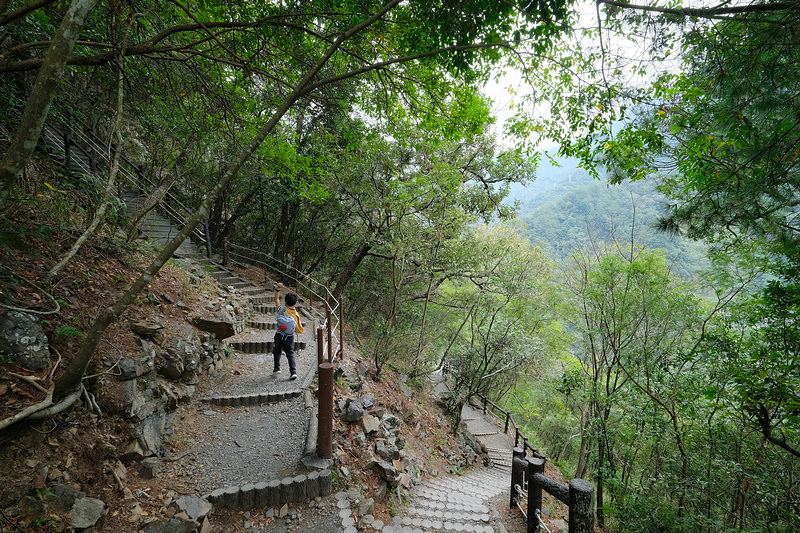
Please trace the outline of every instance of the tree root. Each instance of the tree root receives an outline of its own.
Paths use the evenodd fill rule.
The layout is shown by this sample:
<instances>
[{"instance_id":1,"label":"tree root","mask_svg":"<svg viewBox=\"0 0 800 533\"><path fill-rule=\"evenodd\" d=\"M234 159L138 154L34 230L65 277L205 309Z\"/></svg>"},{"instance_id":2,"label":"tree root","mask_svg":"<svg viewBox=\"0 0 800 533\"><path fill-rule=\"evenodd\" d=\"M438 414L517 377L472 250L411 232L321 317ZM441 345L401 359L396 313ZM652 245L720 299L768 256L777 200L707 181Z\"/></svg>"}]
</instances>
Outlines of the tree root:
<instances>
[{"instance_id":1,"label":"tree root","mask_svg":"<svg viewBox=\"0 0 800 533\"><path fill-rule=\"evenodd\" d=\"M59 414L68 408L72 406L81 395L83 391L83 387L82 387L66 397L59 403L38 411L26 417L32 420L38 420ZM51 385L51 397L54 386Z\"/></svg>"},{"instance_id":2,"label":"tree root","mask_svg":"<svg viewBox=\"0 0 800 533\"><path fill-rule=\"evenodd\" d=\"M49 386L45 400L37 404L28 407L11 417L1 420L0 421L0 429L3 429L27 418L31 418L35 415L48 409L53 405L52 400L53 393L56 385L54 383Z\"/></svg>"}]
</instances>

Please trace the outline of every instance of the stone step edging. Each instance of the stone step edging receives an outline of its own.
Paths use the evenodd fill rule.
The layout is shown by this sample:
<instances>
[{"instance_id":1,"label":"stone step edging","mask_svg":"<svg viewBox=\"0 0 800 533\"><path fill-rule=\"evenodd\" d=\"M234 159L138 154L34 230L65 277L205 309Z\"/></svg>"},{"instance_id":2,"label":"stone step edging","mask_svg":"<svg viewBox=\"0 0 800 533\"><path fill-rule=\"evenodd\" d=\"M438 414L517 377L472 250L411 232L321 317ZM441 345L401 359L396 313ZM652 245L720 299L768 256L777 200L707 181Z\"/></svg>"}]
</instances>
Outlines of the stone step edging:
<instances>
[{"instance_id":1,"label":"stone step edging","mask_svg":"<svg viewBox=\"0 0 800 533\"><path fill-rule=\"evenodd\" d=\"M250 354L265 353L272 353L274 348L274 341L234 341L229 343L229 344L233 349L242 353ZM307 341L295 341L295 350L307 349Z\"/></svg>"},{"instance_id":2,"label":"stone step edging","mask_svg":"<svg viewBox=\"0 0 800 533\"><path fill-rule=\"evenodd\" d=\"M204 398L203 401L213 405L238 407L239 406L252 406L264 403L275 403L298 397L302 394L302 390L298 389L293 390L256 393L245 395L220 396L216 397Z\"/></svg>"},{"instance_id":3,"label":"stone step edging","mask_svg":"<svg viewBox=\"0 0 800 533\"><path fill-rule=\"evenodd\" d=\"M297 503L320 496L328 496L333 491L331 470L323 470L302 475L264 482L245 484L241 486L218 489L204 496L212 504L223 508L247 511L251 509L273 507L288 503Z\"/></svg>"}]
</instances>

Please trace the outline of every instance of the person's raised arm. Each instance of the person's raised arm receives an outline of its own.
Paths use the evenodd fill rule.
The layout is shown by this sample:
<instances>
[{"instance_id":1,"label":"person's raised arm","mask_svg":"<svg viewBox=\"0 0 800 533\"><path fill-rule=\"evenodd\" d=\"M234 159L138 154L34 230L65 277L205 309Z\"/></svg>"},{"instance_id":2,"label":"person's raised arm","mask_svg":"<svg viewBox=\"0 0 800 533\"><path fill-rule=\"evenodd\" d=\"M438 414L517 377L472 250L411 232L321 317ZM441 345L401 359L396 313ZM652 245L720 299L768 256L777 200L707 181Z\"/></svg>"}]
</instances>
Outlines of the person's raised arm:
<instances>
[{"instance_id":1,"label":"person's raised arm","mask_svg":"<svg viewBox=\"0 0 800 533\"><path fill-rule=\"evenodd\" d=\"M279 296L280 298L280 293L283 287L283 283L278 283L275 289L274 297L275 303L276 308L280 307L280 303Z\"/></svg>"}]
</instances>

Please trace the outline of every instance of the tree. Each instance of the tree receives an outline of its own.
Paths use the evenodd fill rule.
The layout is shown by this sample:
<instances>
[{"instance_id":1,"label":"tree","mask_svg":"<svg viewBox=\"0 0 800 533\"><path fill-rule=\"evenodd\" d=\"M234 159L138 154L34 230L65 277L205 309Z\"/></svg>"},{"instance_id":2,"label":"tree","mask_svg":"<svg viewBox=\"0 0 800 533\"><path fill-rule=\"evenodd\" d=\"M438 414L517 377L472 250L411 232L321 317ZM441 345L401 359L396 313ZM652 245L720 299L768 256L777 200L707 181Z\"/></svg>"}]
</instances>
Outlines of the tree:
<instances>
[{"instance_id":1,"label":"tree","mask_svg":"<svg viewBox=\"0 0 800 533\"><path fill-rule=\"evenodd\" d=\"M623 397L630 394L632 386L641 392L668 416L672 426L671 431L682 460L682 484L687 484L688 462L679 410L683 390L678 381L690 359L683 360L683 354L690 352L693 336L697 335L699 320L697 299L687 287L683 287L670 273L661 255L653 251L611 244L610 246L596 245L574 255L571 268L566 276L574 314L570 322L579 333L577 357L582 361L588 384L587 397L589 416L583 419L578 471L583 473L586 454L593 453L596 484L598 523L605 523L606 485L617 476L619 464L613 427L632 415L624 406ZM678 512L680 518L685 503L684 488L679 488ZM663 371L674 366L675 374Z\"/></svg>"},{"instance_id":2,"label":"tree","mask_svg":"<svg viewBox=\"0 0 800 533\"><path fill-rule=\"evenodd\" d=\"M524 14L523 30L546 41L555 30L551 20L553 13L562 14L562 3L541 3L537 12L534 7L504 4L500 7L479 2L462 4L457 12L435 3L409 3L393 0L383 5L360 5L354 11L325 3L274 6L268 5L239 6L231 13L226 6L211 5L204 9L186 9L176 4L166 4L167 11L156 15L129 13L140 18L142 31L137 34L140 40L125 49L124 56L181 56L186 59L211 56L217 64L241 67L275 84L276 89L264 106L263 120L257 131L205 195L199 209L118 302L100 312L85 341L58 383L55 397L61 397L77 388L107 325L121 315L198 223L209 216L213 205L268 136L278 128L283 118L299 100L312 97L327 86L371 72L385 80L404 79L403 65L414 62L426 62L448 68L455 75L480 78L497 54L481 55L479 50L507 47L500 37L510 32L517 15ZM66 62L71 65L101 65L115 56L106 52L92 53L96 43L83 49ZM264 30L268 38L253 50L261 51L243 59L237 51L240 47L238 28L249 39ZM18 72L43 65L37 58L5 63L3 72ZM18 172L10 167L12 179L4 183L3 198L7 198ZM19 159L19 152L6 155Z\"/></svg>"},{"instance_id":3,"label":"tree","mask_svg":"<svg viewBox=\"0 0 800 533\"><path fill-rule=\"evenodd\" d=\"M449 316L451 325L446 332L448 345L443 356L444 370L451 379L446 401L459 426L461 408L479 393L499 401L542 355L549 342L547 328L552 320L553 288L551 284L552 266L539 249L527 244L514 228L500 226L478 230L469 243L475 253L471 267L467 273L440 286L430 303Z\"/></svg>"}]
</instances>

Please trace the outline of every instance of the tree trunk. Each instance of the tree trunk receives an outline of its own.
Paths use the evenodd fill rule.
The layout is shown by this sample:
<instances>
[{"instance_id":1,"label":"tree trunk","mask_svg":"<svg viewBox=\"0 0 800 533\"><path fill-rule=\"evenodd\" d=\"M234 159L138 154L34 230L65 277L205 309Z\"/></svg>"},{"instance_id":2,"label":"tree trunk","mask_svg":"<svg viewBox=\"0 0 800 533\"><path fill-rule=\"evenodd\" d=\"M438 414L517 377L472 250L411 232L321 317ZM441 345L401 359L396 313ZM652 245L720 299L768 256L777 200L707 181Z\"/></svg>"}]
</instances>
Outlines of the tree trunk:
<instances>
[{"instance_id":1,"label":"tree trunk","mask_svg":"<svg viewBox=\"0 0 800 533\"><path fill-rule=\"evenodd\" d=\"M220 180L205 197L199 209L172 240L168 243L144 272L115 303L101 311L91 326L84 341L72 361L56 384L55 397L59 398L68 394L81 386L81 381L102 338L106 328L120 316L149 284L160 269L172 256L174 252L196 227L202 219L208 218L211 207L218 197L228 187L243 165L248 160L295 102L302 96L311 80L339 47L343 39L340 37L330 48L327 53L306 75L285 100L233 164L226 171Z\"/></svg>"},{"instance_id":2,"label":"tree trunk","mask_svg":"<svg viewBox=\"0 0 800 533\"><path fill-rule=\"evenodd\" d=\"M26 104L21 121L9 148L0 163L0 210L5 207L18 178L29 161L40 136L57 88L65 69L66 62L71 53L89 14L99 0L75 0L68 10L57 31L38 74L32 91Z\"/></svg>"},{"instance_id":3,"label":"tree trunk","mask_svg":"<svg viewBox=\"0 0 800 533\"><path fill-rule=\"evenodd\" d=\"M332 292L334 298L338 300L342 293L344 288L352 278L357 268L372 247L365 242L361 242L356 250L347 266L340 275Z\"/></svg>"},{"instance_id":4,"label":"tree trunk","mask_svg":"<svg viewBox=\"0 0 800 533\"><path fill-rule=\"evenodd\" d=\"M596 497L596 508L598 525L602 528L605 527L604 512L604 470L605 452L604 439L601 437L598 441L598 467L596 475L596 484L597 488Z\"/></svg>"}]
</instances>

